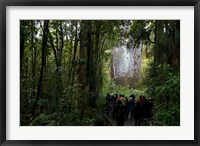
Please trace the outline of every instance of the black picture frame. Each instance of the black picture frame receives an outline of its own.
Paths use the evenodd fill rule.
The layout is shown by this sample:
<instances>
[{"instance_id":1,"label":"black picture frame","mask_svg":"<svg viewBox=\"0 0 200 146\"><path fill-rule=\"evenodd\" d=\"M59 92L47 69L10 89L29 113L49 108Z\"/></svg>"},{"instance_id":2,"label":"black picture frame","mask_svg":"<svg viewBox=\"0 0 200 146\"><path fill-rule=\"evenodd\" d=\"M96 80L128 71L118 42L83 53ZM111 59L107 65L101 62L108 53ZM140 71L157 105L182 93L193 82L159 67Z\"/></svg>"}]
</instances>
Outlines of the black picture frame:
<instances>
[{"instance_id":1,"label":"black picture frame","mask_svg":"<svg viewBox=\"0 0 200 146\"><path fill-rule=\"evenodd\" d=\"M200 127L198 122L200 117L199 112L200 108L199 107L200 103L198 99L199 97L199 89L198 91L199 83L199 78L198 76L200 59L197 58L200 56L199 46L200 42L200 28L199 30L200 22L200 4L199 0L122 0L63 0L0 0L0 11L1 9L0 16L0 144L3 146L17 146L26 145L31 146L35 145L40 146L54 145L57 146L66 145L71 146L71 145L75 146L80 145L114 145L119 146L126 145L130 145L134 146L139 145L143 146L144 145L162 145L160 146L170 145L183 146L181 145L190 146L196 146L200 144L199 133ZM194 132L194 140L121 140L117 141L109 140L60 140L62 141L56 140L7 140L6 137L6 7L8 6L194 6L194 39L194 46L195 44L194 53L194 95L194 123L195 127Z\"/></svg>"}]
</instances>

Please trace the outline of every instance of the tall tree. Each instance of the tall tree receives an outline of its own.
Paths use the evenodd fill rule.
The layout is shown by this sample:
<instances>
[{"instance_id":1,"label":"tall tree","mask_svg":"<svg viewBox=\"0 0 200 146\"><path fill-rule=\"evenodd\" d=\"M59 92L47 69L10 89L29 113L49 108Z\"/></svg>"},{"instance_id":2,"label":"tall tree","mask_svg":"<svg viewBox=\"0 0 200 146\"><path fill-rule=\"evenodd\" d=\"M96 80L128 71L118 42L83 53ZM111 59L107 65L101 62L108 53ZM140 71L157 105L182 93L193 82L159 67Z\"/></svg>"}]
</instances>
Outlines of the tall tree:
<instances>
[{"instance_id":1,"label":"tall tree","mask_svg":"<svg viewBox=\"0 0 200 146\"><path fill-rule=\"evenodd\" d=\"M43 74L46 62L46 52L47 46L48 36L48 32L49 20L44 20L43 30L42 45L42 58L41 62L40 75L38 83L37 92L36 99L35 99L32 111L32 115L33 119L35 118L35 114L39 98L42 96L42 88L43 78Z\"/></svg>"},{"instance_id":2,"label":"tall tree","mask_svg":"<svg viewBox=\"0 0 200 146\"><path fill-rule=\"evenodd\" d=\"M26 21L22 20L20 22L20 68L21 74L19 75L23 76L23 65L22 67L23 63L24 62L22 62L24 57L25 43L25 22Z\"/></svg>"},{"instance_id":3,"label":"tall tree","mask_svg":"<svg viewBox=\"0 0 200 146\"><path fill-rule=\"evenodd\" d=\"M72 71L71 70L72 75L69 77L72 78L71 84L73 87L75 75L76 66L75 61L76 63L76 58L78 46L78 41L79 43L78 36L78 22L76 19L75 23L75 27L74 42L74 49L72 63L73 68L71 69Z\"/></svg>"},{"instance_id":4,"label":"tall tree","mask_svg":"<svg viewBox=\"0 0 200 146\"><path fill-rule=\"evenodd\" d=\"M32 55L32 89L33 87L32 95L34 99L35 97L35 82L36 78L35 74L36 70L35 72L36 68L36 57L37 59L36 55L36 51L35 40L34 42L35 38L35 21L33 21L35 20L31 21L31 41Z\"/></svg>"},{"instance_id":5,"label":"tall tree","mask_svg":"<svg viewBox=\"0 0 200 146\"><path fill-rule=\"evenodd\" d=\"M88 25L87 27L88 21L81 21L80 27L81 25L80 38L80 47L79 54L80 62L78 72L78 83L80 84L80 88L81 90L85 90L87 85L86 79L87 75L86 77L87 71L87 54L88 54L87 52L88 48L87 50L87 45L88 29Z\"/></svg>"},{"instance_id":6,"label":"tall tree","mask_svg":"<svg viewBox=\"0 0 200 146\"><path fill-rule=\"evenodd\" d=\"M48 30L49 33L50 43L53 50L54 55L55 59L56 69L56 93L55 91L56 98L55 96L56 100L56 109L58 109L59 105L59 97L61 96L62 86L61 72L62 66L62 59L64 44L64 36L63 32L64 30L62 24L63 26L63 21L59 21L59 22L56 21L52 23L56 26L55 31L55 36L54 36L56 41L55 42L54 44L54 39L50 31ZM58 23L58 26L55 24Z\"/></svg>"}]
</instances>

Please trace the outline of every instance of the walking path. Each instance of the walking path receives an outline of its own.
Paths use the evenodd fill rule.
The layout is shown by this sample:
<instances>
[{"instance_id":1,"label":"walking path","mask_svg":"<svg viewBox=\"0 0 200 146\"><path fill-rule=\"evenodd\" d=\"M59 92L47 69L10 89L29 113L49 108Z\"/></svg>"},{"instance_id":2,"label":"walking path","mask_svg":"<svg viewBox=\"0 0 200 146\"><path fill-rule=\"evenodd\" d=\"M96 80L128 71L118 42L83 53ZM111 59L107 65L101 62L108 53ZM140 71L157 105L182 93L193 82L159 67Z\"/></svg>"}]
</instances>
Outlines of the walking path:
<instances>
[{"instance_id":1,"label":"walking path","mask_svg":"<svg viewBox=\"0 0 200 146\"><path fill-rule=\"evenodd\" d=\"M128 120L124 122L124 126L135 126L135 121L133 118L132 120L128 119ZM142 121L140 126L149 126L148 122L146 122L150 120L146 119L143 121ZM113 126L117 126L116 123L116 121L112 120L112 122Z\"/></svg>"}]
</instances>

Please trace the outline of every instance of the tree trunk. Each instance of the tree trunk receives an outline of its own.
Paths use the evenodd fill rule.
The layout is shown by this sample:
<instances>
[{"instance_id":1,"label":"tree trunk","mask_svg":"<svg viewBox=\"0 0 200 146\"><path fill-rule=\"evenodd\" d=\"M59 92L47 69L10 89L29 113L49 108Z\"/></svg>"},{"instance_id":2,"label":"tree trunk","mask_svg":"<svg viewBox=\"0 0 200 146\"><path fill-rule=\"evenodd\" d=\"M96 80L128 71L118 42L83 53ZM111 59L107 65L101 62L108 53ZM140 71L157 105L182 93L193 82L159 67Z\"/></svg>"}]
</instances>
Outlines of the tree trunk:
<instances>
[{"instance_id":1,"label":"tree trunk","mask_svg":"<svg viewBox=\"0 0 200 146\"><path fill-rule=\"evenodd\" d=\"M23 63L24 51L24 47L25 39L25 35L24 30L25 32L24 27L24 23L25 23L22 19L20 22L20 73L21 71L20 75L23 79L23 68L22 63L23 65L22 61Z\"/></svg>"},{"instance_id":2,"label":"tree trunk","mask_svg":"<svg viewBox=\"0 0 200 146\"><path fill-rule=\"evenodd\" d=\"M32 79L33 79L32 83L33 87L32 85L33 90L32 93L32 97L35 98L35 74L36 60L36 50L34 42L34 38L35 28L35 24L33 19L31 22L31 40L32 54Z\"/></svg>"},{"instance_id":3,"label":"tree trunk","mask_svg":"<svg viewBox=\"0 0 200 146\"><path fill-rule=\"evenodd\" d=\"M50 43L52 47L55 59L56 71L56 82L55 95L55 99L56 107L55 105L56 110L59 110L59 99L61 95L62 89L62 76L61 72L62 62L62 55L64 44L63 35L62 22L60 22L60 32L58 35L58 30L56 30L56 45L54 45L53 38L51 34L48 29L50 39ZM61 42L60 46L59 43L59 42Z\"/></svg>"},{"instance_id":4,"label":"tree trunk","mask_svg":"<svg viewBox=\"0 0 200 146\"><path fill-rule=\"evenodd\" d=\"M80 62L78 72L78 82L81 90L85 90L87 85L86 84L86 75L87 59L87 36L88 30L86 29L88 29L87 25L87 21L82 21L81 24L80 40L80 47L79 54Z\"/></svg>"},{"instance_id":5,"label":"tree trunk","mask_svg":"<svg viewBox=\"0 0 200 146\"><path fill-rule=\"evenodd\" d=\"M87 42L87 80L89 87L88 85L89 89L89 105L90 107L95 108L96 106L95 102L96 92L95 92L97 87L96 86L97 79L96 78L96 73L97 69L95 65L96 63L96 57L98 56L95 56L95 49L94 42L95 40L94 35L93 26L92 22L94 21L89 21L88 24Z\"/></svg>"},{"instance_id":6,"label":"tree trunk","mask_svg":"<svg viewBox=\"0 0 200 146\"><path fill-rule=\"evenodd\" d=\"M45 57L46 59L46 54L45 54L47 46L48 36L48 26L49 20L44 20L43 34L42 43L42 57L41 64L40 75L38 83L37 93L35 101L33 107L32 111L32 115L33 119L35 118L37 105L39 98L41 98L42 94L42 88L43 74L46 62Z\"/></svg>"},{"instance_id":7,"label":"tree trunk","mask_svg":"<svg viewBox=\"0 0 200 146\"><path fill-rule=\"evenodd\" d=\"M72 55L73 41L73 26L72 22L74 21L71 21L71 33L70 46L70 54L68 62L68 85L70 85L72 71L73 67L72 69L73 64Z\"/></svg>"},{"instance_id":8,"label":"tree trunk","mask_svg":"<svg viewBox=\"0 0 200 146\"><path fill-rule=\"evenodd\" d=\"M78 44L78 40L77 36L78 30L78 21L76 21L76 24L75 29L76 27L75 37L74 50L72 62L72 66L73 65L76 59L77 48ZM75 73L76 65L72 70L72 77L71 75L72 79L71 85L73 86L74 82Z\"/></svg>"}]
</instances>

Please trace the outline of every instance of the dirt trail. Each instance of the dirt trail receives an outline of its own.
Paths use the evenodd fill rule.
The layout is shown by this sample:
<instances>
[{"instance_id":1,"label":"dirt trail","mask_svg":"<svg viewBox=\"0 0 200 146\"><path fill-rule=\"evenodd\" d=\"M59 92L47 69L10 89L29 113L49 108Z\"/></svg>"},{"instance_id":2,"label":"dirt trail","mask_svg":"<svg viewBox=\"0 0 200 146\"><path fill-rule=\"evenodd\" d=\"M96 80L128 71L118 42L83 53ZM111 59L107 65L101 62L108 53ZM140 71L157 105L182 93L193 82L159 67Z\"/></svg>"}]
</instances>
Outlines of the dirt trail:
<instances>
[{"instance_id":1,"label":"dirt trail","mask_svg":"<svg viewBox=\"0 0 200 146\"><path fill-rule=\"evenodd\" d=\"M124 122L124 126L135 126L135 120L133 119L129 119ZM140 126L149 126L148 122L147 121L149 120L145 120L143 121L142 121ZM116 121L112 120L113 126L117 126L116 123Z\"/></svg>"}]
</instances>

